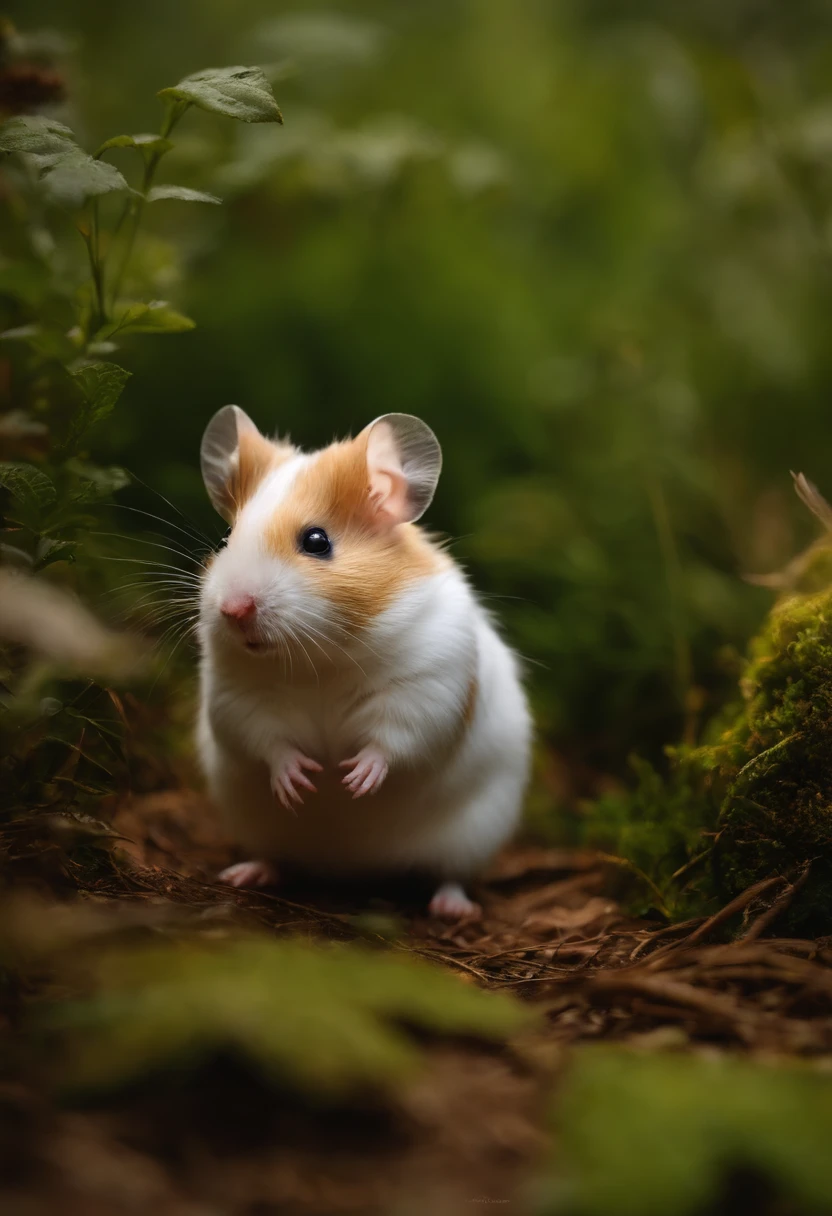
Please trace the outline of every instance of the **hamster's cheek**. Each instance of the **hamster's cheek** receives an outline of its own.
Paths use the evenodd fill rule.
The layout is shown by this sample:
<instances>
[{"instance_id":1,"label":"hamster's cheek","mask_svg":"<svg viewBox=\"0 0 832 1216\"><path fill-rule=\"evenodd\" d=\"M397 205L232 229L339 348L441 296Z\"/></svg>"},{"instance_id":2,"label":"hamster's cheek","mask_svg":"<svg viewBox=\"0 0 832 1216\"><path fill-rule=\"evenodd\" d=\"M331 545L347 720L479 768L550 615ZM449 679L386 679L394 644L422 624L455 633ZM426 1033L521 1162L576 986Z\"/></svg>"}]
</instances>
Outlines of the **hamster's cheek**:
<instances>
[{"instance_id":1,"label":"hamster's cheek","mask_svg":"<svg viewBox=\"0 0 832 1216\"><path fill-rule=\"evenodd\" d=\"M337 623L337 615L330 600L325 594L318 578L312 577L303 564L293 561L282 563L280 573L273 577L271 594L264 601L264 611L269 613L273 627L288 633L311 633L320 639L329 637Z\"/></svg>"}]
</instances>

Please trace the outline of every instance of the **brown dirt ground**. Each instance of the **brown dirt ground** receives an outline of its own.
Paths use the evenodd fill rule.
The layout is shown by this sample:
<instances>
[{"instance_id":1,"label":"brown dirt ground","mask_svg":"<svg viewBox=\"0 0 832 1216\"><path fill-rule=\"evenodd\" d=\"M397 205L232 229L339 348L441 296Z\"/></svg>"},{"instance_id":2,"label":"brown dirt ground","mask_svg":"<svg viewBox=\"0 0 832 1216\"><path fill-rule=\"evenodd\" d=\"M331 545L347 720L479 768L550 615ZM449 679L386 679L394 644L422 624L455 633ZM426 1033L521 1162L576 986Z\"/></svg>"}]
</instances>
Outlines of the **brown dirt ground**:
<instances>
[{"instance_id":1,"label":"brown dirt ground","mask_svg":"<svg viewBox=\"0 0 832 1216\"><path fill-rule=\"evenodd\" d=\"M178 1089L146 1090L96 1109L61 1110L48 1098L48 1087L0 1086L0 1210L9 1216L118 1216L148 1212L161 1216L308 1216L344 1213L448 1216L495 1203L523 1213L532 1210L530 1183L546 1153L546 1103L566 1048L576 1042L601 1039L691 1049L816 1055L832 1052L832 940L806 941L771 936L796 886L778 878L758 885L715 917L662 928L628 918L610 895L616 876L605 860L588 853L516 847L501 856L481 884L482 922L448 927L426 918L420 885L377 883L334 888L296 876L277 892L247 893L217 884L213 875L232 858L201 797L184 789L130 798L118 808L113 825L123 836L123 860L89 895L97 902L128 901L163 925L182 915L239 923L254 922L274 933L349 938L374 934L382 924L393 948L412 951L456 971L464 981L514 993L542 1009L544 1027L507 1051L467 1043L425 1042L426 1070L392 1103L340 1110L309 1109L265 1089L257 1079L222 1061ZM731 943L719 943L720 930L741 923Z\"/></svg>"}]
</instances>

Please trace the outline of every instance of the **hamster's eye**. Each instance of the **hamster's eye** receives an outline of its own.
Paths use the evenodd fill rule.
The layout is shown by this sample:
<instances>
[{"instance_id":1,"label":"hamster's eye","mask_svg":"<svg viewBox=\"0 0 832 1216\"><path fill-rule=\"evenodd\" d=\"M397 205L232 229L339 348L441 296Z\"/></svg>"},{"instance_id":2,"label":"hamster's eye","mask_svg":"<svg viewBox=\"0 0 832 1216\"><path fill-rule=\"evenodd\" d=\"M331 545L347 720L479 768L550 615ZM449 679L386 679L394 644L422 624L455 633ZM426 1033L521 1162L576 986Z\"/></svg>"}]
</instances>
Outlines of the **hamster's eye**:
<instances>
[{"instance_id":1,"label":"hamster's eye","mask_svg":"<svg viewBox=\"0 0 832 1216\"><path fill-rule=\"evenodd\" d=\"M300 538L300 546L303 552L321 558L329 557L332 552L331 542L327 534L322 528L313 526L303 531Z\"/></svg>"}]
</instances>

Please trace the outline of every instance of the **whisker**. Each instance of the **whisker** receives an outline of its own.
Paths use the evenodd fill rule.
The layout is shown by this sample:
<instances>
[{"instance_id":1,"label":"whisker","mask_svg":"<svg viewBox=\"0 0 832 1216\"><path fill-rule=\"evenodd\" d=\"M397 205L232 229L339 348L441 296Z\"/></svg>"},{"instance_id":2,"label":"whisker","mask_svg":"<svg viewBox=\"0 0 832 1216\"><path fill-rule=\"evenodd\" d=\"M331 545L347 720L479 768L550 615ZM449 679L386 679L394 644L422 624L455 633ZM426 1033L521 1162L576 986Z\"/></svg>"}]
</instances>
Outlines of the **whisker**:
<instances>
[{"instance_id":1,"label":"whisker","mask_svg":"<svg viewBox=\"0 0 832 1216\"><path fill-rule=\"evenodd\" d=\"M211 545L211 541L192 521L187 518L181 510L157 490L150 486L135 474L131 472L130 476L133 482L143 487L152 493L155 494L183 520L195 534L201 536L206 543Z\"/></svg>"},{"instance_id":2,"label":"whisker","mask_svg":"<svg viewBox=\"0 0 832 1216\"><path fill-rule=\"evenodd\" d=\"M182 632L170 651L166 660L157 675L151 687L150 692L152 693L164 673L167 669L176 651L192 630L192 628L189 624Z\"/></svg>"},{"instance_id":3,"label":"whisker","mask_svg":"<svg viewBox=\"0 0 832 1216\"><path fill-rule=\"evenodd\" d=\"M198 620L198 614L193 611L191 606L178 606L156 616L151 612L147 612L135 622L142 628L159 627L168 621L185 620Z\"/></svg>"},{"instance_id":4,"label":"whisker","mask_svg":"<svg viewBox=\"0 0 832 1216\"><path fill-rule=\"evenodd\" d=\"M315 629L305 618L297 621L299 627L305 630L305 636L311 641L310 631L316 633L326 641L333 646L356 665L365 677L367 674L365 670L354 656L336 641L320 631Z\"/></svg>"},{"instance_id":5,"label":"whisker","mask_svg":"<svg viewBox=\"0 0 832 1216\"><path fill-rule=\"evenodd\" d=\"M166 519L145 510L122 503L117 502L109 504L109 509L118 509L135 513L159 523L180 533L189 540L189 542L209 545L212 549L216 547L218 540L212 541L198 531L189 531ZM165 535L161 531L158 535Z\"/></svg>"},{"instance_id":6,"label":"whisker","mask_svg":"<svg viewBox=\"0 0 832 1216\"><path fill-rule=\"evenodd\" d=\"M147 559L127 557L120 557L112 555L102 555L103 560L151 567L157 570L161 570L172 571L181 575L188 576L188 571L182 571L180 567L175 566L168 563L159 563ZM194 575L190 575L195 579L199 576Z\"/></svg>"},{"instance_id":7,"label":"whisker","mask_svg":"<svg viewBox=\"0 0 832 1216\"><path fill-rule=\"evenodd\" d=\"M291 627L287 627L293 639L301 648L309 664L316 676L316 682L320 684L320 675L302 641Z\"/></svg>"},{"instance_id":8,"label":"whisker","mask_svg":"<svg viewBox=\"0 0 832 1216\"><path fill-rule=\"evenodd\" d=\"M201 556L178 546L152 541L138 535L132 536L115 532L99 530L90 530L89 535L118 539L126 541L132 544L137 543L164 550L182 557L186 560L204 566Z\"/></svg>"}]
</instances>

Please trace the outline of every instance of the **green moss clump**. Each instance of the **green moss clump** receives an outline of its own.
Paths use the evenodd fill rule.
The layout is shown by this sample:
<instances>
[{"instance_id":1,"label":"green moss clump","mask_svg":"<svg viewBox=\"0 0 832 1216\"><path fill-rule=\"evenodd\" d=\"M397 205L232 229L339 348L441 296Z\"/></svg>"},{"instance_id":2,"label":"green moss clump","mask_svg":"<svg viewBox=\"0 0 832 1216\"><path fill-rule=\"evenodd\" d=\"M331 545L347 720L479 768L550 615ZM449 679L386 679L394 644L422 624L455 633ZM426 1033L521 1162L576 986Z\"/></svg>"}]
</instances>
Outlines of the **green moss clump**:
<instances>
[{"instance_id":1,"label":"green moss clump","mask_svg":"<svg viewBox=\"0 0 832 1216\"><path fill-rule=\"evenodd\" d=\"M825 932L832 923L832 590L805 597L792 597L775 606L761 635L755 640L742 684L744 706L734 725L720 740L720 767L727 783L718 821L720 835L714 859L721 885L731 894L770 874L792 872L811 861L812 869L798 908L791 913Z\"/></svg>"},{"instance_id":2,"label":"green moss clump","mask_svg":"<svg viewBox=\"0 0 832 1216\"><path fill-rule=\"evenodd\" d=\"M740 687L742 702L711 726L701 747L669 749L670 773L665 779L644 763L637 764L637 790L599 800L588 817L588 843L614 850L641 869L659 889L642 900L642 911L652 904L674 918L706 911L770 875L796 876L811 861L810 875L784 920L793 930L827 932L832 924L832 591L787 597L774 607L760 635L753 641Z\"/></svg>"}]
</instances>

